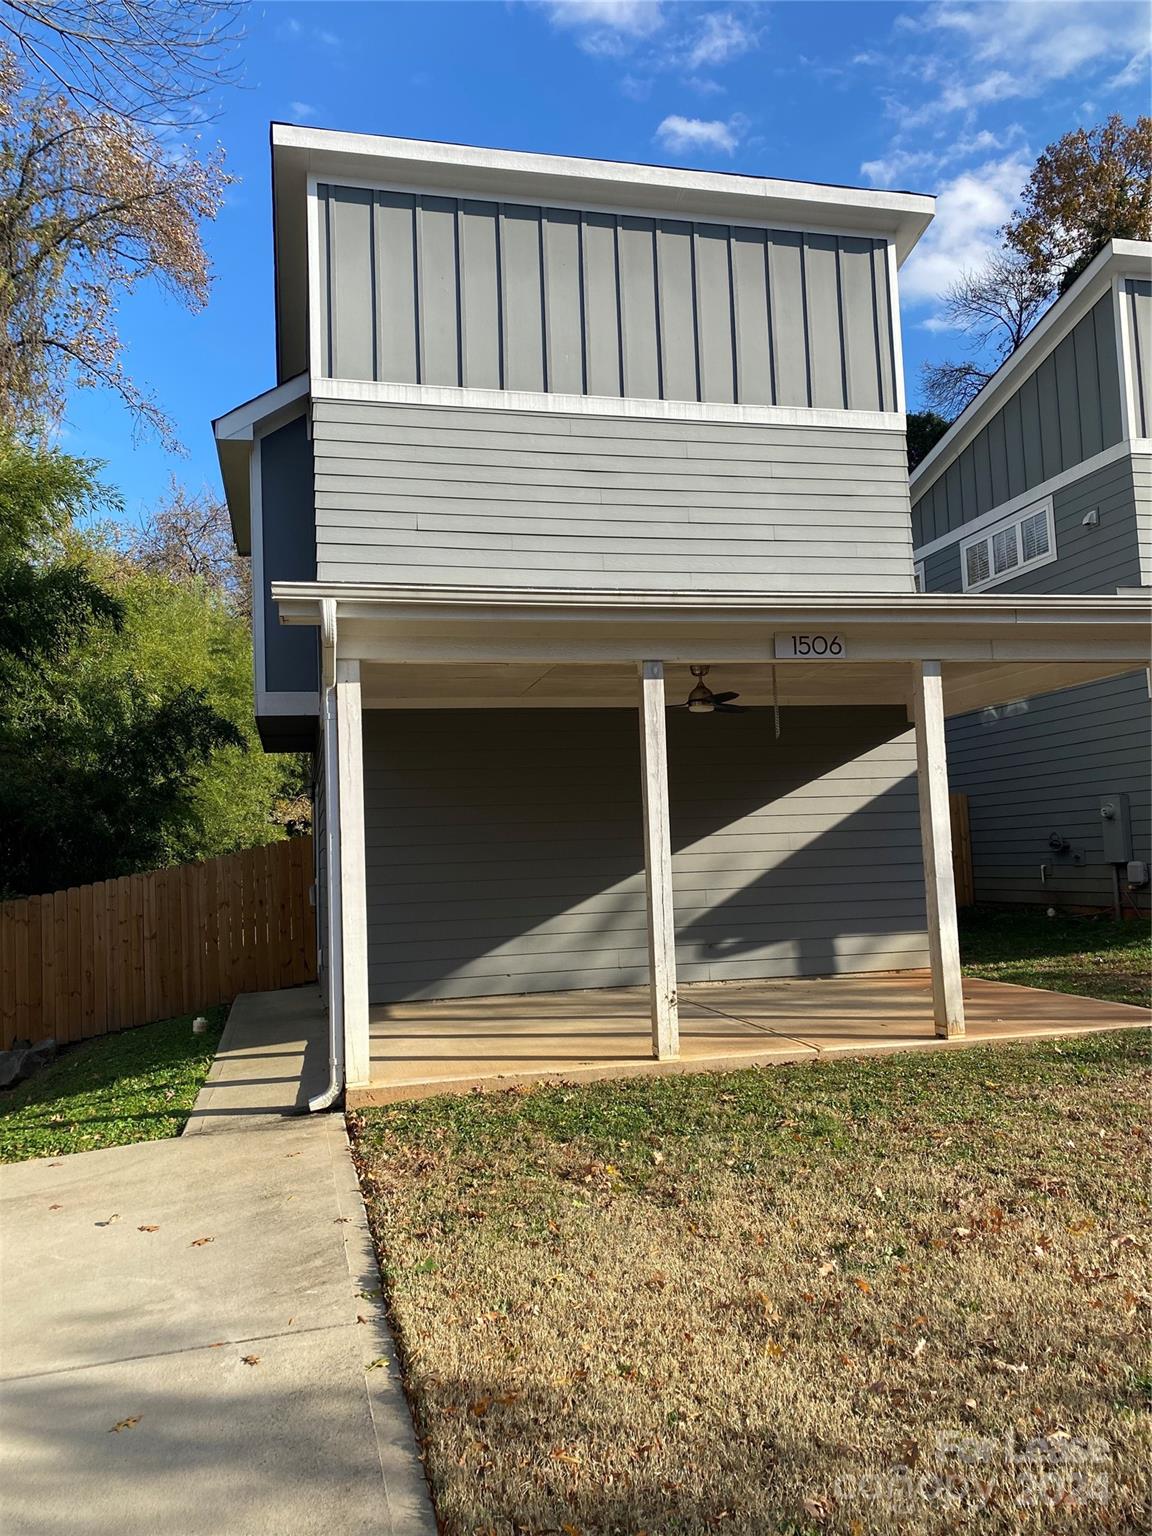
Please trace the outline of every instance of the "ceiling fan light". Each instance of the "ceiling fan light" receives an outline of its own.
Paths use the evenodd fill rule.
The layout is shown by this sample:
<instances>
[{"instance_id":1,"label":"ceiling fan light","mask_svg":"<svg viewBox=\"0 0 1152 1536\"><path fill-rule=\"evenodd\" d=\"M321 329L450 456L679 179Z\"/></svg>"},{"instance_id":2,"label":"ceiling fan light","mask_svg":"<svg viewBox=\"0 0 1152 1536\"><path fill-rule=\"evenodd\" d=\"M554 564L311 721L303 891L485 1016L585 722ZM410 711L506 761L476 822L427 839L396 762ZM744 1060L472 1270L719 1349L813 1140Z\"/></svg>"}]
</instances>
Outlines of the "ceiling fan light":
<instances>
[{"instance_id":1,"label":"ceiling fan light","mask_svg":"<svg viewBox=\"0 0 1152 1536\"><path fill-rule=\"evenodd\" d=\"M709 713L714 712L715 707L711 698L697 697L690 697L687 703L688 712L701 713Z\"/></svg>"}]
</instances>

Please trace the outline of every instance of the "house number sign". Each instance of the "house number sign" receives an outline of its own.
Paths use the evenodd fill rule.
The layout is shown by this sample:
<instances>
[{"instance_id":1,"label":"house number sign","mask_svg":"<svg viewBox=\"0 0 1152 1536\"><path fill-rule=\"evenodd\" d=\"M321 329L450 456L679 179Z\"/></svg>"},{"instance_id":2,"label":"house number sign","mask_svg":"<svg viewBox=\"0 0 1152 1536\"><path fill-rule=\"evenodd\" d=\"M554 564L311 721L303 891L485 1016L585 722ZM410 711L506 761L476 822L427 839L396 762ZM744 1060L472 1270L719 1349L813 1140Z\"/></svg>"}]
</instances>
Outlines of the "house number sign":
<instances>
[{"instance_id":1,"label":"house number sign","mask_svg":"<svg viewBox=\"0 0 1152 1536\"><path fill-rule=\"evenodd\" d=\"M847 652L846 642L838 632L777 632L774 636L774 654L777 659L802 659L806 660L843 658Z\"/></svg>"}]
</instances>

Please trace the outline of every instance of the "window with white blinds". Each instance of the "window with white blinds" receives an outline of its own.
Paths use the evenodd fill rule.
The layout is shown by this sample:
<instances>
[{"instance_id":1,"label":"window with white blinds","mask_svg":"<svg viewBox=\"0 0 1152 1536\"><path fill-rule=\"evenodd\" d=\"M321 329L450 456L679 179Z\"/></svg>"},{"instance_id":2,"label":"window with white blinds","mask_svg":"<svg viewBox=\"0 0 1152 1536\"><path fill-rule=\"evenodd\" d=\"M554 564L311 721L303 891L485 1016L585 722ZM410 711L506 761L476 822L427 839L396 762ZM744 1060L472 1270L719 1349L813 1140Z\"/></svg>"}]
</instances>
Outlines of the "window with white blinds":
<instances>
[{"instance_id":1,"label":"window with white blinds","mask_svg":"<svg viewBox=\"0 0 1152 1536\"><path fill-rule=\"evenodd\" d=\"M986 589L1056 559L1052 502L1049 498L1013 514L974 537L962 541L960 550L963 587L965 591Z\"/></svg>"}]
</instances>

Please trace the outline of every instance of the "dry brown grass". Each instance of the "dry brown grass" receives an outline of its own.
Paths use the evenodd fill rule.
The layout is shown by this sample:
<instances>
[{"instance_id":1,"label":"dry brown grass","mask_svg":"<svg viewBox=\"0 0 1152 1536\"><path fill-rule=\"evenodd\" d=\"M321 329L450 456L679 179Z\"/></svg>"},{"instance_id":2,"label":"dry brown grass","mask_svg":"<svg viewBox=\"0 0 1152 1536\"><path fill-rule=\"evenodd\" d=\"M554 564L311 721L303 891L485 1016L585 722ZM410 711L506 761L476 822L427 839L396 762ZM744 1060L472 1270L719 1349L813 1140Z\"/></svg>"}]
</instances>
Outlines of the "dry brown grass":
<instances>
[{"instance_id":1,"label":"dry brown grass","mask_svg":"<svg viewBox=\"0 0 1152 1536\"><path fill-rule=\"evenodd\" d=\"M439 1515L447 1533L677 1534L710 1532L1028 1532L1144 1529L1148 1289L1140 1186L1149 1108L1141 1041L1129 1035L964 1053L443 1100L364 1113L356 1122L366 1192ZM1035 1439L1062 1508L1020 1506L1030 1471L1010 1458ZM894 1492L943 1473L954 1495L893 1503ZM996 1444L976 1466L949 1452L941 1438L961 1434ZM1091 1437L1108 1462L1054 1469L1053 1458Z\"/></svg>"}]
</instances>

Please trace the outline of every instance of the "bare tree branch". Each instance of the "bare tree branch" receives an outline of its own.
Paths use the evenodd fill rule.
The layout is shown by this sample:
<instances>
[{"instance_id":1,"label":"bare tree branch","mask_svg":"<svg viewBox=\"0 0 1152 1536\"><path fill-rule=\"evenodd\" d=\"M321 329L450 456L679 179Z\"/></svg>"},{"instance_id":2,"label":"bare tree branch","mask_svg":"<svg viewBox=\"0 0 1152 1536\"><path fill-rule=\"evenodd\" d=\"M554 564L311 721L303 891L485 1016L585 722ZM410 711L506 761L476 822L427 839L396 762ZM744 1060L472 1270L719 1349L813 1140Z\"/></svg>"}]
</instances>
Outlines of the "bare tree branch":
<instances>
[{"instance_id":1,"label":"bare tree branch","mask_svg":"<svg viewBox=\"0 0 1152 1536\"><path fill-rule=\"evenodd\" d=\"M992 256L979 270L964 273L946 292L941 315L953 330L963 333L968 358L924 364L921 372L923 392L928 405L951 418L960 413L1022 342L1056 295L1050 280L1013 252L1001 252Z\"/></svg>"},{"instance_id":2,"label":"bare tree branch","mask_svg":"<svg viewBox=\"0 0 1152 1536\"><path fill-rule=\"evenodd\" d=\"M235 54L242 37L240 0L0 0L0 47L6 44L40 82L61 88L81 112L114 114L156 127L184 126L213 116L212 100L222 87L236 82Z\"/></svg>"},{"instance_id":3,"label":"bare tree branch","mask_svg":"<svg viewBox=\"0 0 1152 1536\"><path fill-rule=\"evenodd\" d=\"M17 430L60 418L70 383L103 385L118 394L141 425L157 431L170 447L178 447L160 407L124 373L115 313L122 295L144 280L157 280L189 308L199 308L208 300L209 268L200 233L201 222L215 215L228 180L219 150L203 158L172 145L138 120L80 110L72 101L41 88L27 92L19 69L0 52L0 425Z\"/></svg>"}]
</instances>

